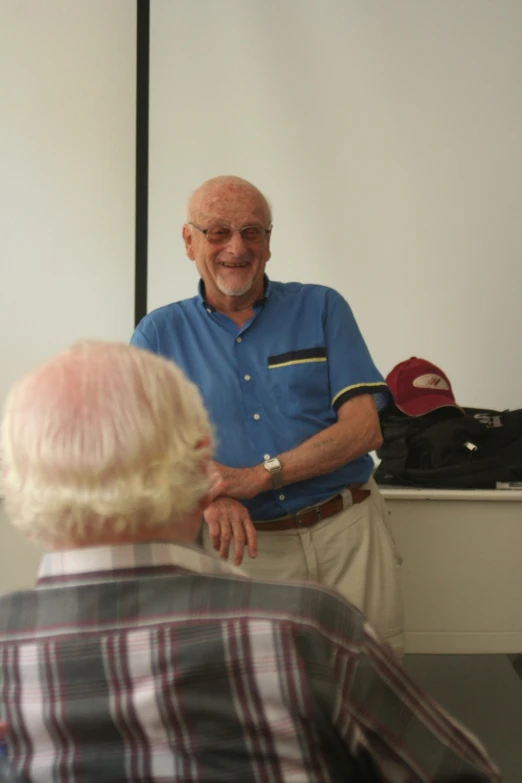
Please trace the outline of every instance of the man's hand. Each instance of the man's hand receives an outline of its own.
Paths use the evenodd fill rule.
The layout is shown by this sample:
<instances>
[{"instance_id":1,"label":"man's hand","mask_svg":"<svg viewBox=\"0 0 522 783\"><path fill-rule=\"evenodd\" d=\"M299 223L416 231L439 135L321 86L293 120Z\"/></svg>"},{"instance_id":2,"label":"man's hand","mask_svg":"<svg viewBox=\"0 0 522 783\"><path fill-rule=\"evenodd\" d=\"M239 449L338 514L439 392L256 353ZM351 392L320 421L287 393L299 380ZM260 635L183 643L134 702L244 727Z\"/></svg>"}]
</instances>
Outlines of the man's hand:
<instances>
[{"instance_id":1,"label":"man's hand","mask_svg":"<svg viewBox=\"0 0 522 783\"><path fill-rule=\"evenodd\" d=\"M244 549L246 543L248 553L251 558L255 558L257 554L257 539L256 532L246 508L237 501L229 497L219 497L210 504L204 511L204 520L208 526L210 538L214 549L219 552L220 557L227 560L230 546L233 540L234 554L233 561L235 565L240 565L243 559Z\"/></svg>"},{"instance_id":2,"label":"man's hand","mask_svg":"<svg viewBox=\"0 0 522 783\"><path fill-rule=\"evenodd\" d=\"M215 463L210 463L208 470L208 475L210 484L208 493L207 494L203 501L204 505L206 506L216 499L219 496L223 494L224 486L220 473L215 466Z\"/></svg>"},{"instance_id":3,"label":"man's hand","mask_svg":"<svg viewBox=\"0 0 522 783\"><path fill-rule=\"evenodd\" d=\"M271 489L271 481L270 476L262 464L248 468L231 468L214 461L213 467L218 473L223 485L222 494L232 498L241 499L249 499L254 497L264 491Z\"/></svg>"}]
</instances>

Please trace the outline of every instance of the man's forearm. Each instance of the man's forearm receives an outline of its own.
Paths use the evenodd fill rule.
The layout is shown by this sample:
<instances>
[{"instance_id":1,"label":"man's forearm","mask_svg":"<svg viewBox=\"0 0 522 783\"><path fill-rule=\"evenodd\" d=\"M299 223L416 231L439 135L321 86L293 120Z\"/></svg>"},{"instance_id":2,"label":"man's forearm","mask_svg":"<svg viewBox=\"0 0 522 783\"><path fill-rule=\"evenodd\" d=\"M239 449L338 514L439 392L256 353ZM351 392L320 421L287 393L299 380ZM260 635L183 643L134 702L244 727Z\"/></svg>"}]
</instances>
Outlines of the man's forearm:
<instances>
[{"instance_id":1,"label":"man's forearm","mask_svg":"<svg viewBox=\"0 0 522 783\"><path fill-rule=\"evenodd\" d=\"M362 455L379 447L382 441L378 417L372 398L366 395L345 403L339 412L338 421L305 441L295 448L277 455L282 465L282 477L284 486L331 472ZM251 498L272 488L271 476L261 463L251 468L235 469L218 465L225 487L223 493L237 499Z\"/></svg>"},{"instance_id":2,"label":"man's forearm","mask_svg":"<svg viewBox=\"0 0 522 783\"><path fill-rule=\"evenodd\" d=\"M354 428L349 421L339 421L308 439L297 447L278 456L282 466L282 478L285 485L294 483L332 472L349 462L379 446L379 432L363 432L358 428Z\"/></svg>"}]
</instances>

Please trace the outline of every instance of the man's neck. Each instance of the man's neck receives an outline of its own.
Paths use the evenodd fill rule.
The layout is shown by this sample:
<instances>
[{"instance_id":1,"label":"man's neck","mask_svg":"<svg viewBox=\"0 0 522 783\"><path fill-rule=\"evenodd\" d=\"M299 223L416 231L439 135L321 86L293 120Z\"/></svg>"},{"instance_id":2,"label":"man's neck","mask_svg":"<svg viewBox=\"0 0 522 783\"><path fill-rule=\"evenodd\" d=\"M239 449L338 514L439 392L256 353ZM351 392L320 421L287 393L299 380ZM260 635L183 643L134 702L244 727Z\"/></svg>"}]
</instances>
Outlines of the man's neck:
<instances>
[{"instance_id":1,"label":"man's neck","mask_svg":"<svg viewBox=\"0 0 522 783\"><path fill-rule=\"evenodd\" d=\"M240 328L254 315L254 304L264 297L264 280L261 285L240 296L230 296L218 291L207 291L204 288L205 296L205 301L213 307L217 312L225 314L228 317Z\"/></svg>"},{"instance_id":2,"label":"man's neck","mask_svg":"<svg viewBox=\"0 0 522 783\"><path fill-rule=\"evenodd\" d=\"M229 318L241 329L254 315L253 302L240 306L238 302L232 302L233 307L228 304L222 305L214 304L212 305L216 311L224 314ZM231 299L238 299L238 297L228 297Z\"/></svg>"}]
</instances>

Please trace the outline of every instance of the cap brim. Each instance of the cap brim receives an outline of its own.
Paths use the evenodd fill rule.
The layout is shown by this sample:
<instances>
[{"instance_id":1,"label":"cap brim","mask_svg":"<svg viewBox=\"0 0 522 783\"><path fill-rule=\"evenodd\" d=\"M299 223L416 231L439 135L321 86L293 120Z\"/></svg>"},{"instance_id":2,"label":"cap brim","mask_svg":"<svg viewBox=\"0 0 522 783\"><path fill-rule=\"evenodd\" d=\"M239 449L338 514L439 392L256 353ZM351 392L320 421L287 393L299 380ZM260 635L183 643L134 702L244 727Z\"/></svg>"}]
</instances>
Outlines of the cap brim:
<instances>
[{"instance_id":1,"label":"cap brim","mask_svg":"<svg viewBox=\"0 0 522 783\"><path fill-rule=\"evenodd\" d=\"M450 407L458 410L462 412L462 408L457 403L450 400L446 396L433 394L419 397L410 401L404 405L400 405L395 402L397 408L407 415L412 416L421 416L444 407Z\"/></svg>"}]
</instances>

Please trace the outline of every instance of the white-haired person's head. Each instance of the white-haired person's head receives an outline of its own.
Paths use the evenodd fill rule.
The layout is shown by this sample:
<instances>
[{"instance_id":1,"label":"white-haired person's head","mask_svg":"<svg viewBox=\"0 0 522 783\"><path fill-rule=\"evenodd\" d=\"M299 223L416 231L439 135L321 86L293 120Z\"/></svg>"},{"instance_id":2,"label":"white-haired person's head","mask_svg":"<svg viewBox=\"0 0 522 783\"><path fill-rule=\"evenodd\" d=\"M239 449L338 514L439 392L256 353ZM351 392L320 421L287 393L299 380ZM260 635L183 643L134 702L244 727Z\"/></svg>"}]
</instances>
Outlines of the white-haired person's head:
<instances>
[{"instance_id":1,"label":"white-haired person's head","mask_svg":"<svg viewBox=\"0 0 522 783\"><path fill-rule=\"evenodd\" d=\"M173 362L124 343L86 342L77 345L29 373L13 387L6 401L2 425L2 483L6 509L12 523L49 548L62 548L147 539L157 536L189 541L197 535L198 521L211 485L210 463L212 446L211 427L198 390Z\"/></svg>"}]
</instances>

